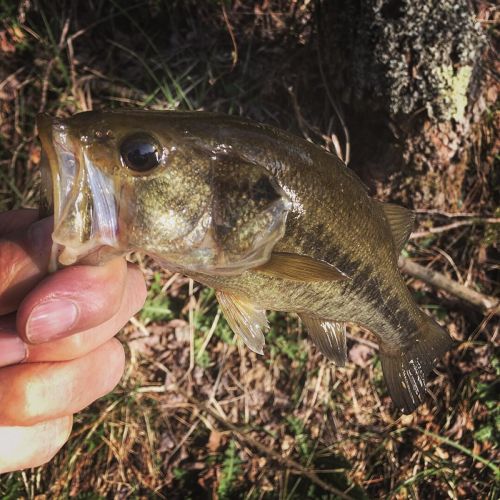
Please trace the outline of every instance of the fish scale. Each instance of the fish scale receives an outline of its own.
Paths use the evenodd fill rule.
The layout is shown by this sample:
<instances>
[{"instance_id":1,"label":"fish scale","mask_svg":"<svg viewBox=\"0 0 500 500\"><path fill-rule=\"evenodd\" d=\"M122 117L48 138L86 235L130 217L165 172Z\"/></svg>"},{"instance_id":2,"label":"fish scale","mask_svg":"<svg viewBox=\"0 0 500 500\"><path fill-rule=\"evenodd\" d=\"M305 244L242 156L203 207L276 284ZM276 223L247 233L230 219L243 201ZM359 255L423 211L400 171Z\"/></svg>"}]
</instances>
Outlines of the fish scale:
<instances>
[{"instance_id":1,"label":"fish scale","mask_svg":"<svg viewBox=\"0 0 500 500\"><path fill-rule=\"evenodd\" d=\"M347 358L345 323L352 322L369 329L376 337L380 346L379 354L390 397L405 412L413 411L424 398L426 377L435 362L452 344L446 332L418 308L397 268L398 255L410 234L414 214L403 208L373 200L358 177L336 156L283 130L236 117L209 113L118 110L80 113L61 121L42 114L37 122L43 149L42 205L46 208L53 204L55 221L53 254L63 263L100 263L111 257L133 251L146 252L170 270L180 272L216 289L217 298L231 328L257 353L263 353L267 309L299 314L313 342L332 361L342 366ZM60 185L70 175L77 176L83 182ZM90 217L87 224L71 223Z\"/></svg>"}]
</instances>

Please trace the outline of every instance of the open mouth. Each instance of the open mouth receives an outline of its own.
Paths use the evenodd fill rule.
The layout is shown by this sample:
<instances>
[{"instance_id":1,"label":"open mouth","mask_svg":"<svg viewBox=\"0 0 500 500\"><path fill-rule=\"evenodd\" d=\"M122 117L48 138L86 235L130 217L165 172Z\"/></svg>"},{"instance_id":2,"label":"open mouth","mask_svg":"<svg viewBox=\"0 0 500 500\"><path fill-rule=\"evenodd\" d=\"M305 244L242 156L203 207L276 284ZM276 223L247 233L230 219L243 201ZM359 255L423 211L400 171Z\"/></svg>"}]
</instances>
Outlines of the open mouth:
<instances>
[{"instance_id":1,"label":"open mouth","mask_svg":"<svg viewBox=\"0 0 500 500\"><path fill-rule=\"evenodd\" d=\"M60 267L76 263L99 264L117 254L117 214L113 180L106 176L91 162L70 132L69 126L63 121L42 114L37 117L38 130L42 146L40 211L42 216L54 215L53 244L49 268L52 272Z\"/></svg>"},{"instance_id":2,"label":"open mouth","mask_svg":"<svg viewBox=\"0 0 500 500\"><path fill-rule=\"evenodd\" d=\"M45 213L41 215L54 215L56 220L60 220L64 202L74 185L79 163L75 154L75 148L71 144L67 128L62 122L52 118L48 115L40 114L37 118L37 124L42 147L41 170L42 179L41 188L41 209Z\"/></svg>"}]
</instances>

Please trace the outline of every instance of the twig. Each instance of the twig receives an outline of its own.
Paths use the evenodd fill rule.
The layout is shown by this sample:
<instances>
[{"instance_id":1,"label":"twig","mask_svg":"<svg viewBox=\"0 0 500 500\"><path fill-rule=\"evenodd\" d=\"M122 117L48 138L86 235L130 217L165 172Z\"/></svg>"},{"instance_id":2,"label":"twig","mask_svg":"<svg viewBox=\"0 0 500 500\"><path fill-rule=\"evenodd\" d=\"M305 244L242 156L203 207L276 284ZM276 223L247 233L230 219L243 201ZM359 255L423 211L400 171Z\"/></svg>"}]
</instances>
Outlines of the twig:
<instances>
[{"instance_id":1,"label":"twig","mask_svg":"<svg viewBox=\"0 0 500 500\"><path fill-rule=\"evenodd\" d=\"M472 458L472 459L480 462L491 469L497 478L500 476L500 468L494 463L486 459L472 450L471 450L456 442L444 436L441 436L431 431L415 426L411 427L420 432L452 447L458 450Z\"/></svg>"},{"instance_id":2,"label":"twig","mask_svg":"<svg viewBox=\"0 0 500 500\"><path fill-rule=\"evenodd\" d=\"M190 346L189 367L185 375L185 377L191 373L194 368L195 364L195 339L194 310L194 306L193 302L194 298L194 281L191 279L189 279L189 322L190 342Z\"/></svg>"},{"instance_id":3,"label":"twig","mask_svg":"<svg viewBox=\"0 0 500 500\"><path fill-rule=\"evenodd\" d=\"M229 20L225 6L224 1L222 1L221 4L224 20L228 30L233 48L232 55L232 68L233 70L238 61L238 48L235 36L231 25Z\"/></svg>"},{"instance_id":4,"label":"twig","mask_svg":"<svg viewBox=\"0 0 500 500\"><path fill-rule=\"evenodd\" d=\"M330 91L329 85L324 72L323 65L321 58L320 50L318 44L317 51L318 65L323 85L326 91L327 97L337 116L342 127L345 139L345 153L343 158L342 158L345 164L348 165L350 161L350 137L348 129L342 114L339 107L333 97Z\"/></svg>"},{"instance_id":5,"label":"twig","mask_svg":"<svg viewBox=\"0 0 500 500\"><path fill-rule=\"evenodd\" d=\"M361 344L365 345L378 352L379 348L380 347L376 343L362 337L360 337L353 335L349 333L346 333L346 337L349 339Z\"/></svg>"},{"instance_id":6,"label":"twig","mask_svg":"<svg viewBox=\"0 0 500 500\"><path fill-rule=\"evenodd\" d=\"M308 141L313 142L306 129L307 128L313 132L318 133L305 119L302 114L298 102L296 94L291 86L284 85L289 94L292 101L293 108L300 128L303 135ZM339 147L336 154L340 157L342 157L342 153Z\"/></svg>"},{"instance_id":7,"label":"twig","mask_svg":"<svg viewBox=\"0 0 500 500\"><path fill-rule=\"evenodd\" d=\"M66 18L65 22L62 29L59 42L57 47L57 51L48 63L45 70L44 75L42 82L42 89L40 103L39 107L38 112L41 113L45 110L46 103L50 77L54 64L60 56L60 54L65 44L70 24L70 19Z\"/></svg>"},{"instance_id":8,"label":"twig","mask_svg":"<svg viewBox=\"0 0 500 500\"><path fill-rule=\"evenodd\" d=\"M471 217L481 217L481 213L473 213L469 212L455 213L444 211L436 209L414 209L413 211L420 214L439 215L448 218Z\"/></svg>"},{"instance_id":9,"label":"twig","mask_svg":"<svg viewBox=\"0 0 500 500\"><path fill-rule=\"evenodd\" d=\"M412 240L448 231L462 226L480 224L500 224L500 218L470 218L472 219L459 221L447 225L430 228L430 230L411 233L410 238Z\"/></svg>"},{"instance_id":10,"label":"twig","mask_svg":"<svg viewBox=\"0 0 500 500\"><path fill-rule=\"evenodd\" d=\"M464 282L464 281L459 269L458 268L453 259L448 253L441 249L437 247L434 249L447 260L453 268L457 277L459 281L463 286Z\"/></svg>"},{"instance_id":11,"label":"twig","mask_svg":"<svg viewBox=\"0 0 500 500\"><path fill-rule=\"evenodd\" d=\"M251 447L268 456L275 461L284 465L293 471L297 471L325 490L330 492L343 499L352 500L350 496L319 478L317 474L311 470L303 466L299 463L289 458L284 456L272 449L268 448L247 434L241 429L227 420L223 419L220 415L207 405L186 394L185 396L197 407L205 411L213 417L220 424L232 432L238 439Z\"/></svg>"},{"instance_id":12,"label":"twig","mask_svg":"<svg viewBox=\"0 0 500 500\"><path fill-rule=\"evenodd\" d=\"M134 326L146 337L150 337L150 333L148 330L145 325L136 318L132 316L129 321Z\"/></svg>"},{"instance_id":13,"label":"twig","mask_svg":"<svg viewBox=\"0 0 500 500\"><path fill-rule=\"evenodd\" d=\"M196 356L196 360L202 359L201 358L213 335L217 326L218 322L220 318L220 309L218 309L217 313L213 321L209 331L205 338L203 343L199 351Z\"/></svg>"},{"instance_id":14,"label":"twig","mask_svg":"<svg viewBox=\"0 0 500 500\"><path fill-rule=\"evenodd\" d=\"M408 259L400 258L399 265L402 271L435 287L446 291L451 294L473 305L478 308L484 313L496 315L500 315L500 300L494 297L488 296L475 291L448 278L442 274L431 269L422 266Z\"/></svg>"}]
</instances>

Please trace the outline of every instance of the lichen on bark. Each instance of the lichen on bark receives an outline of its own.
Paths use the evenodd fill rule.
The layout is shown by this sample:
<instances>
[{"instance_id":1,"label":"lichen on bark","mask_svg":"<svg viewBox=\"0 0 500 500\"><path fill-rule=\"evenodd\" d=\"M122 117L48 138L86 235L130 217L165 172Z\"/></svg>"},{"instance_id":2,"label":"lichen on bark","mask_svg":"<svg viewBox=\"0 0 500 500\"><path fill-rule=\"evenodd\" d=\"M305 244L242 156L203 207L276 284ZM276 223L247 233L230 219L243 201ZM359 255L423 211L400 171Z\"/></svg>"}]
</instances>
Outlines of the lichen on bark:
<instances>
[{"instance_id":1,"label":"lichen on bark","mask_svg":"<svg viewBox=\"0 0 500 500\"><path fill-rule=\"evenodd\" d=\"M340 0L324 2L325 18L330 23L328 31L330 40L328 48L333 48L333 58L351 63L342 65L342 75L333 76L341 86L349 82L353 100L370 104L394 117L400 114L409 115L424 108L437 120L463 116L464 100L472 74L480 55L485 39L467 0L369 0L348 2Z\"/></svg>"},{"instance_id":2,"label":"lichen on bark","mask_svg":"<svg viewBox=\"0 0 500 500\"><path fill-rule=\"evenodd\" d=\"M328 69L328 84L342 106L351 135L352 165L381 196L410 205L430 204L460 210L464 197L464 182L474 130L484 110L484 99L480 98L483 87L483 57L487 48L486 37L475 16L473 5L467 0L318 0L318 22L320 38L320 51Z\"/></svg>"}]
</instances>

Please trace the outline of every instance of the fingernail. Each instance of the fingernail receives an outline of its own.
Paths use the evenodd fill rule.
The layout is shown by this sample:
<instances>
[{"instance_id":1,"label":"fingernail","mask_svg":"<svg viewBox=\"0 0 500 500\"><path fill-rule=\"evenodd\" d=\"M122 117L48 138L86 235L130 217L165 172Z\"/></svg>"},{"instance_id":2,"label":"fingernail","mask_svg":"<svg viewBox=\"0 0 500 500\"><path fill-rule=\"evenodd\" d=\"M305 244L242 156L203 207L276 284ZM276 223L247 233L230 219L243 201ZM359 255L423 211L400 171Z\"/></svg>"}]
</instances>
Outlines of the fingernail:
<instances>
[{"instance_id":1,"label":"fingernail","mask_svg":"<svg viewBox=\"0 0 500 500\"><path fill-rule=\"evenodd\" d=\"M75 303L67 300L52 300L43 303L34 308L27 322L26 331L26 335L29 341L35 343L40 343L60 338L66 336L77 320L79 311Z\"/></svg>"},{"instance_id":2,"label":"fingernail","mask_svg":"<svg viewBox=\"0 0 500 500\"><path fill-rule=\"evenodd\" d=\"M15 334L0 333L0 368L22 362L26 357L27 352L24 342Z\"/></svg>"}]
</instances>

